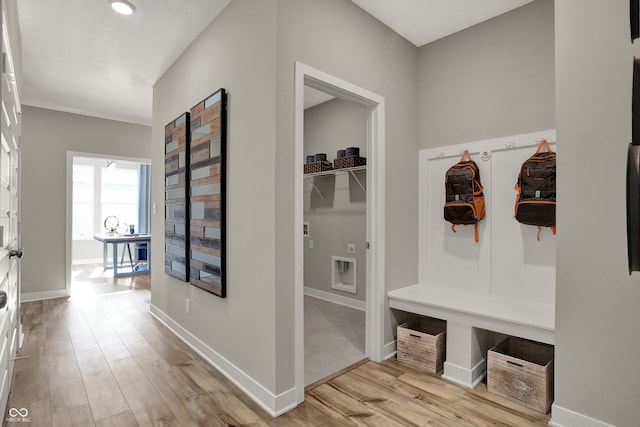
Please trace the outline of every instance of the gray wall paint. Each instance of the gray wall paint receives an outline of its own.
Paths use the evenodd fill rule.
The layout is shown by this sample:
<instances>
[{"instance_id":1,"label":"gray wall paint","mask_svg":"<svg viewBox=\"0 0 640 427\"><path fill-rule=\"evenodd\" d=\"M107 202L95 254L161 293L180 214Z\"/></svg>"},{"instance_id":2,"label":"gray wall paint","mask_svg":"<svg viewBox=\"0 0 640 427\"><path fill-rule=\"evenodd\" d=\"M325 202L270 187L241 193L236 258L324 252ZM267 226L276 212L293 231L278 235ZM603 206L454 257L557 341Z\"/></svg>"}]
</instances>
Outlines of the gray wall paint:
<instances>
[{"instance_id":1,"label":"gray wall paint","mask_svg":"<svg viewBox=\"0 0 640 427\"><path fill-rule=\"evenodd\" d=\"M553 0L538 0L513 11L422 47L419 51L420 148L429 148L555 128L554 82L554 39Z\"/></svg>"},{"instance_id":2,"label":"gray wall paint","mask_svg":"<svg viewBox=\"0 0 640 427\"><path fill-rule=\"evenodd\" d=\"M627 267L625 179L627 146L631 138L631 101L633 56L639 57L638 40L631 46L629 31L629 3L621 0L612 2L572 0L556 1L556 56L558 164L558 193L560 201L557 213L558 231L556 317L556 405L619 426L636 426L640 417L640 371L635 367L640 357L640 342L637 338L640 327L640 273L629 276Z\"/></svg>"},{"instance_id":3,"label":"gray wall paint","mask_svg":"<svg viewBox=\"0 0 640 427\"><path fill-rule=\"evenodd\" d=\"M304 261L305 286L327 292L364 301L366 297L366 194L351 175L342 175L314 178L314 185L322 190L323 197L305 180L305 201L304 220L310 223L310 238L305 240ZM355 146L360 148L360 156L366 157L366 135L369 110L357 103L335 99L304 111L304 142L306 154L325 153L330 162L337 157L337 150ZM332 275L331 264L332 256L356 258L357 284L357 294L332 289ZM366 172L356 172L357 177L366 189ZM356 244L356 254L349 254L346 247L350 243ZM314 241L314 248L309 247L309 239Z\"/></svg>"},{"instance_id":4,"label":"gray wall paint","mask_svg":"<svg viewBox=\"0 0 640 427\"><path fill-rule=\"evenodd\" d=\"M418 148L417 115L418 99L415 87L417 79L417 52L415 47L348 0L278 0L277 100L276 199L276 334L278 391L285 391L294 385L294 279L293 250L293 185L294 107L293 102L294 62L299 61L385 97L386 105L386 241L386 274L383 285L389 290L417 283L417 183L418 173L416 153ZM394 340L396 324L389 310L385 310L385 343Z\"/></svg>"},{"instance_id":5,"label":"gray wall paint","mask_svg":"<svg viewBox=\"0 0 640 427\"><path fill-rule=\"evenodd\" d=\"M25 249L25 257L21 260L22 276L22 294L65 289L65 269L66 177L67 150L94 154L149 159L150 155L151 127L25 106L23 106L22 168L21 173L22 203L22 244Z\"/></svg>"},{"instance_id":6,"label":"gray wall paint","mask_svg":"<svg viewBox=\"0 0 640 427\"><path fill-rule=\"evenodd\" d=\"M153 165L164 165L164 126L218 89L223 87L228 91L227 226L227 299L221 299L195 287L172 278L164 273L164 167L153 167L152 178L152 203L157 204L157 214L152 216L152 234L159 237L152 241L152 303L175 321L270 391L275 392L275 249L274 245L275 201L274 187L275 141L275 58L276 0L235 0L214 20L160 79L154 87L153 124ZM185 313L185 298L191 298L191 315Z\"/></svg>"}]
</instances>

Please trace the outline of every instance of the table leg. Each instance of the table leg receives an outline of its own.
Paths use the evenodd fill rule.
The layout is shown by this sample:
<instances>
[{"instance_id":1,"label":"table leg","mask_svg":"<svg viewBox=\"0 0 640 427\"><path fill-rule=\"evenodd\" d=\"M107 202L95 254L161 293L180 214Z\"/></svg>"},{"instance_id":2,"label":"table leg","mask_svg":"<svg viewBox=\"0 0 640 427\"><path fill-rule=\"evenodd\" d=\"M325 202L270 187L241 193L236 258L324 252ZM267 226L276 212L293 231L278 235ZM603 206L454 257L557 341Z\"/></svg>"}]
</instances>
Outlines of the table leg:
<instances>
[{"instance_id":1,"label":"table leg","mask_svg":"<svg viewBox=\"0 0 640 427\"><path fill-rule=\"evenodd\" d=\"M114 277L117 277L118 275L117 253L117 247L118 245L115 241L113 244L113 261Z\"/></svg>"},{"instance_id":2,"label":"table leg","mask_svg":"<svg viewBox=\"0 0 640 427\"><path fill-rule=\"evenodd\" d=\"M134 272L134 266L132 258L132 256L129 243L126 243L127 250L129 259L130 261L131 271ZM124 247L123 249L123 258L124 256Z\"/></svg>"},{"instance_id":3,"label":"table leg","mask_svg":"<svg viewBox=\"0 0 640 427\"><path fill-rule=\"evenodd\" d=\"M103 243L103 266L105 270L108 269L108 243L104 242Z\"/></svg>"}]
</instances>

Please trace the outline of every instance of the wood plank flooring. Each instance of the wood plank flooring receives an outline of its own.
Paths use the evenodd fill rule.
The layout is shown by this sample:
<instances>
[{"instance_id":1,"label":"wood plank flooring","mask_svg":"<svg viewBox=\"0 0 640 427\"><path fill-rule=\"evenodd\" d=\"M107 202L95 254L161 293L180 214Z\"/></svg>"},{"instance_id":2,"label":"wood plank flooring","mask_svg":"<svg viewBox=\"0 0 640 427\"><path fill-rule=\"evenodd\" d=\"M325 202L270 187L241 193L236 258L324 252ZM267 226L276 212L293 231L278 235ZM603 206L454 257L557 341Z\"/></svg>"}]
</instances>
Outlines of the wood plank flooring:
<instances>
[{"instance_id":1,"label":"wood plank flooring","mask_svg":"<svg viewBox=\"0 0 640 427\"><path fill-rule=\"evenodd\" d=\"M148 276L143 275L130 282L106 286L105 294L24 303L22 313L25 340L15 365L15 376L8 407L28 408L31 423L4 423L11 426L22 425L34 427L184 426L542 426L548 423L549 417L488 393L483 383L474 390L468 390L443 380L438 376L421 372L392 360L381 363L367 362L330 379L307 388L305 402L275 420L158 322L148 313L150 296Z\"/></svg>"}]
</instances>

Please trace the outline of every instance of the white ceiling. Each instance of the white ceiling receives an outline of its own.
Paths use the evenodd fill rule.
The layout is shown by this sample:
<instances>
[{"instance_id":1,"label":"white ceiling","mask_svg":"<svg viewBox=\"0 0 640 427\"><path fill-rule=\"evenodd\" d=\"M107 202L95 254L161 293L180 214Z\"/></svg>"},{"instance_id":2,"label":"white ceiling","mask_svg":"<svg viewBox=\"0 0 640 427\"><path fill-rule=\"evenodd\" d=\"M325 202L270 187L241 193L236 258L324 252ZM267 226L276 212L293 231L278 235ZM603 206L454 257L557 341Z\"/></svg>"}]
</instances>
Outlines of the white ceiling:
<instances>
[{"instance_id":1,"label":"white ceiling","mask_svg":"<svg viewBox=\"0 0 640 427\"><path fill-rule=\"evenodd\" d=\"M23 64L23 83L22 102L26 104L143 124L151 124L152 86L185 49L231 0L132 0L138 10L132 16L123 16L114 12L106 0L18 0L18 11L22 42Z\"/></svg>"},{"instance_id":2,"label":"white ceiling","mask_svg":"<svg viewBox=\"0 0 640 427\"><path fill-rule=\"evenodd\" d=\"M232 0L132 0L138 10L132 16L121 16L112 11L106 0L35 0L17 2L22 41L23 67L23 85L22 100L24 104L143 124L151 124L152 86L185 49L224 8ZM532 0L350 0L414 44L419 46L463 29L528 3Z\"/></svg>"},{"instance_id":3,"label":"white ceiling","mask_svg":"<svg viewBox=\"0 0 640 427\"><path fill-rule=\"evenodd\" d=\"M334 99L335 97L326 93L305 85L304 90L304 108L305 110L321 104L330 100Z\"/></svg>"},{"instance_id":4,"label":"white ceiling","mask_svg":"<svg viewBox=\"0 0 640 427\"><path fill-rule=\"evenodd\" d=\"M392 0L350 0L418 47L477 24L517 8L533 1L534 0Z\"/></svg>"}]
</instances>

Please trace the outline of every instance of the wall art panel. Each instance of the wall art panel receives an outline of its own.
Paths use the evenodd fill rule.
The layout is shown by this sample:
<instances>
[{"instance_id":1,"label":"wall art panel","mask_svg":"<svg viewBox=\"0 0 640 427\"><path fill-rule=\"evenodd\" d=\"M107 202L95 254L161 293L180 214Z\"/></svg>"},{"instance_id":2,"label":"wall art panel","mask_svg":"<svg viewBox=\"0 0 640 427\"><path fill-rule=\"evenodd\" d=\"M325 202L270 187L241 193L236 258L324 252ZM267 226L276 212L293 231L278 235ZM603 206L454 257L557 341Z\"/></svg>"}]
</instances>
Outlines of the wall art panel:
<instances>
[{"instance_id":1,"label":"wall art panel","mask_svg":"<svg viewBox=\"0 0 640 427\"><path fill-rule=\"evenodd\" d=\"M189 282L189 259L187 255L188 239L187 235L189 214L187 200L187 180L189 168L189 134L190 114L187 112L165 126L165 273L171 276L186 282Z\"/></svg>"},{"instance_id":2,"label":"wall art panel","mask_svg":"<svg viewBox=\"0 0 640 427\"><path fill-rule=\"evenodd\" d=\"M193 107L190 112L191 118L190 157L190 182L189 186L190 198L190 280L191 284L222 298L226 297L225 268L225 183L226 125L226 94L224 89L220 89Z\"/></svg>"}]
</instances>

